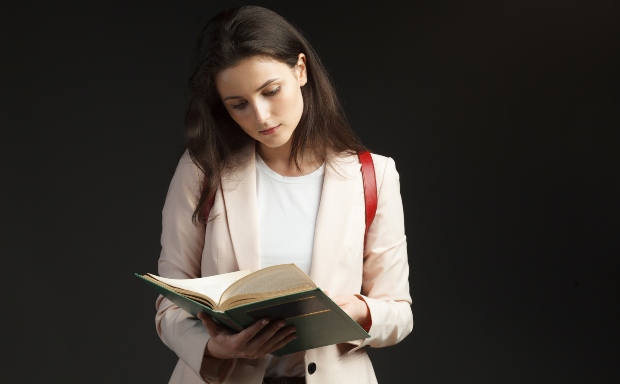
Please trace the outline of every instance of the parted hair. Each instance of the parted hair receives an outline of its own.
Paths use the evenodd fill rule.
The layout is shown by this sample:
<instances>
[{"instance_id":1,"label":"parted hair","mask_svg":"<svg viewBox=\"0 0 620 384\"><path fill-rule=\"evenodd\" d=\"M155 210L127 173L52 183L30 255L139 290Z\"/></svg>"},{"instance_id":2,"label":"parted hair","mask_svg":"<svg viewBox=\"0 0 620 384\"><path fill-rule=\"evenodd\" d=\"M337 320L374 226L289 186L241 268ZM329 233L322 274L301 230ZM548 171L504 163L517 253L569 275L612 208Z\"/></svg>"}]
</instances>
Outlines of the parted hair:
<instances>
[{"instance_id":1,"label":"parted hair","mask_svg":"<svg viewBox=\"0 0 620 384\"><path fill-rule=\"evenodd\" d=\"M229 115L217 91L214 79L219 72L236 65L245 59L257 56L268 57L286 64L292 68L296 66L299 53L306 55L307 83L301 88L304 105L301 119L291 138L291 148L289 160L299 168L301 160L307 156L321 163L330 161L333 156L345 153L354 154L366 150L350 126L328 74L315 51L300 31L278 14L265 8L256 6L244 6L225 10L209 20L201 32L195 46L193 69L188 82L188 104L185 120L185 134L188 151L193 161L204 174L199 198L192 219L196 225L206 224L207 218L205 213L213 200L222 176L226 172L233 172L240 164L234 164L235 152L254 141Z\"/></svg>"}]
</instances>

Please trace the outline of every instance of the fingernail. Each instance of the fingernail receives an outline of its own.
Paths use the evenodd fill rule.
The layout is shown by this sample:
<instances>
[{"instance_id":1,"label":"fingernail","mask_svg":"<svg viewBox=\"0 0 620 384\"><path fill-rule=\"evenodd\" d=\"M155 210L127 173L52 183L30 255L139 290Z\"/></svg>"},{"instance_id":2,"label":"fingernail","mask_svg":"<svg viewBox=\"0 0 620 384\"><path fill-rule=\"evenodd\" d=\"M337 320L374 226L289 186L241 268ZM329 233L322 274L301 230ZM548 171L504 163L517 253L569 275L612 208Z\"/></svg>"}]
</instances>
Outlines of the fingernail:
<instances>
[{"instance_id":1,"label":"fingernail","mask_svg":"<svg viewBox=\"0 0 620 384\"><path fill-rule=\"evenodd\" d=\"M285 324L285 322L281 322L278 324L278 328L279 326L280 328L284 326Z\"/></svg>"},{"instance_id":2,"label":"fingernail","mask_svg":"<svg viewBox=\"0 0 620 384\"><path fill-rule=\"evenodd\" d=\"M267 325L269 322L269 320L267 319L263 320L262 323L263 325Z\"/></svg>"}]
</instances>

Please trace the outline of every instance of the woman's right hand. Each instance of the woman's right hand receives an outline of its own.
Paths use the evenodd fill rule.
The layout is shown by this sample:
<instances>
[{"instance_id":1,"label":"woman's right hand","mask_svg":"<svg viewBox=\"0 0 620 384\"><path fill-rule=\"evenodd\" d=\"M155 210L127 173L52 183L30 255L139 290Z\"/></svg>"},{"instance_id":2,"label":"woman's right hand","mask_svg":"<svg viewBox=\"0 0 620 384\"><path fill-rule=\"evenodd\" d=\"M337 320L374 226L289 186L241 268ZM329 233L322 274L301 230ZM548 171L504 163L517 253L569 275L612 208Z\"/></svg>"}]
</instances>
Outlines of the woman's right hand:
<instances>
[{"instance_id":1,"label":"woman's right hand","mask_svg":"<svg viewBox=\"0 0 620 384\"><path fill-rule=\"evenodd\" d=\"M198 316L207 330L211 337L207 344L205 351L205 356L223 359L240 358L255 359L272 352L282 347L296 338L295 329L293 326L284 328L285 322L282 320L270 322L267 318L257 321L249 327L238 333L234 333L217 323L207 313L200 313Z\"/></svg>"}]
</instances>

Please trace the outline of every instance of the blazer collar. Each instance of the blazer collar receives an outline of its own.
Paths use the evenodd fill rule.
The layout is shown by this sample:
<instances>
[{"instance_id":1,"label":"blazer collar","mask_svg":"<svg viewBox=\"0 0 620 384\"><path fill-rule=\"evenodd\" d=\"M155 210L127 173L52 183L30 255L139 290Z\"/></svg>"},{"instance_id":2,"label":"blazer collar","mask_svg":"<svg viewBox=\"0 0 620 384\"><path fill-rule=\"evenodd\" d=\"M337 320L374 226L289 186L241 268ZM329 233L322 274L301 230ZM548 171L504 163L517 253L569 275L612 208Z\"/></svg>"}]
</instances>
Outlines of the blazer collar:
<instances>
[{"instance_id":1,"label":"blazer collar","mask_svg":"<svg viewBox=\"0 0 620 384\"><path fill-rule=\"evenodd\" d=\"M256 186L255 153L254 145L247 145L237 155L237 161L246 162L239 170L229 173L222 177L222 194L225 206L227 219L234 252L240 270L248 269L253 272L261 268L259 245L258 208L257 210Z\"/></svg>"},{"instance_id":2,"label":"blazer collar","mask_svg":"<svg viewBox=\"0 0 620 384\"><path fill-rule=\"evenodd\" d=\"M312 257L311 277L319 287L329 287L335 270L334 265L338 256L346 254L347 243L343 241L349 217L354 208L355 201L354 197L356 192L362 191L361 182L360 163L355 156L335 157L326 167L318 214L316 221ZM247 269L255 271L261 268L257 201L256 194L256 170L254 145L250 145L239 152L240 161L248 161L241 169L222 178L222 192L234 253L240 270Z\"/></svg>"}]
</instances>

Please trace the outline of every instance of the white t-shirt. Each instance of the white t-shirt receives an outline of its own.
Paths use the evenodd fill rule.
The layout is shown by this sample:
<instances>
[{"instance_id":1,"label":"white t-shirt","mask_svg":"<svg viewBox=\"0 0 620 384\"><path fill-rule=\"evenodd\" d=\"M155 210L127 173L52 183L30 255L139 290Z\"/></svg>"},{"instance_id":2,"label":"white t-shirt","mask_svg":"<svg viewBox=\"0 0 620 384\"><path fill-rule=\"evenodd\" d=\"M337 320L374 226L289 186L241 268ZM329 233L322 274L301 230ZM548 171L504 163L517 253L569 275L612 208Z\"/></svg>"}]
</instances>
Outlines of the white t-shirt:
<instances>
[{"instance_id":1,"label":"white t-shirt","mask_svg":"<svg viewBox=\"0 0 620 384\"><path fill-rule=\"evenodd\" d=\"M324 165L310 174L294 177L288 177L282 176L270 169L257 154L256 159L257 201L258 210L261 264L261 268L284 263L295 263L301 270L310 275L315 226L320 200L323 182ZM304 358L305 351L279 357L269 356L265 377L297 377L305 375Z\"/></svg>"},{"instance_id":2,"label":"white t-shirt","mask_svg":"<svg viewBox=\"0 0 620 384\"><path fill-rule=\"evenodd\" d=\"M312 251L316 219L318 212L323 182L324 166L307 175L292 177L282 176L270 169L257 154L256 163L257 194L261 264L261 268L284 263L295 263L301 270L310 275Z\"/></svg>"}]
</instances>

